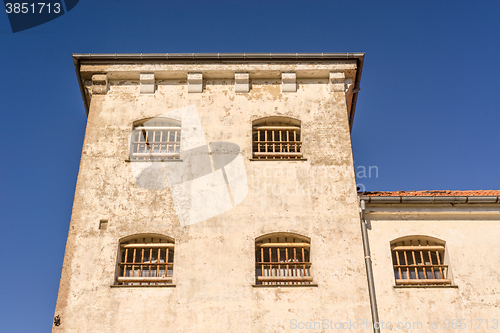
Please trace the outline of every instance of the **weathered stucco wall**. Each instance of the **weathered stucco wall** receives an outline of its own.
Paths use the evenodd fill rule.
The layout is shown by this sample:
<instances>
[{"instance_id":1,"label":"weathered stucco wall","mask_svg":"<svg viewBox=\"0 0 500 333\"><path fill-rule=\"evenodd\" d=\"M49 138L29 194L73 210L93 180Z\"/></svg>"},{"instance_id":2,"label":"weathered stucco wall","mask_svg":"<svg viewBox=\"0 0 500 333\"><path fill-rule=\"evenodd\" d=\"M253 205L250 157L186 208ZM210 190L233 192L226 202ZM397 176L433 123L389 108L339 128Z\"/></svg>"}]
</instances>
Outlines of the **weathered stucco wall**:
<instances>
[{"instance_id":1,"label":"weathered stucco wall","mask_svg":"<svg viewBox=\"0 0 500 333\"><path fill-rule=\"evenodd\" d=\"M498 289L500 272L500 257L496 254L500 232L500 215L497 205L479 205L469 204L452 206L448 205L417 205L411 206L391 205L367 206L367 218L372 226L369 234L372 253L374 276L380 320L386 327L389 322L396 326L398 322L411 328L402 330L394 328L395 331L408 332L490 332L497 323L500 312L500 290ZM395 288L395 279L393 270L390 243L397 238L413 235L430 236L444 241L449 273L452 280L452 287L412 288Z\"/></svg>"},{"instance_id":2,"label":"weathered stucco wall","mask_svg":"<svg viewBox=\"0 0 500 333\"><path fill-rule=\"evenodd\" d=\"M53 328L53 332L211 332L219 331L270 332L296 331L292 325L311 322L371 320L363 255L345 92L330 92L328 76L297 79L298 88L296 93L281 93L281 80L273 77L252 77L250 93L235 94L233 79L212 77L204 80L204 93L188 93L186 81L182 79L158 79L155 94L140 94L138 80L122 78L128 67L124 64L110 81L107 94L92 94L86 135L83 150L58 300L55 314L61 317L61 325ZM163 114L190 105L196 107L207 142L222 141L235 143L241 148L248 179L248 195L244 201L225 213L198 223L184 227L179 223L170 190L148 190L136 186L129 157L129 138L134 121ZM271 232L292 232L310 237L313 282L318 286L294 287L255 287L255 238ZM109 287L114 284L120 238L140 233L156 233L175 238L174 287ZM252 120L268 116L287 116L301 120L304 161L251 161ZM109 220L107 230L98 230L101 219ZM336 66L352 72L352 64ZM355 332L370 332L369 328L361 326Z\"/></svg>"}]
</instances>

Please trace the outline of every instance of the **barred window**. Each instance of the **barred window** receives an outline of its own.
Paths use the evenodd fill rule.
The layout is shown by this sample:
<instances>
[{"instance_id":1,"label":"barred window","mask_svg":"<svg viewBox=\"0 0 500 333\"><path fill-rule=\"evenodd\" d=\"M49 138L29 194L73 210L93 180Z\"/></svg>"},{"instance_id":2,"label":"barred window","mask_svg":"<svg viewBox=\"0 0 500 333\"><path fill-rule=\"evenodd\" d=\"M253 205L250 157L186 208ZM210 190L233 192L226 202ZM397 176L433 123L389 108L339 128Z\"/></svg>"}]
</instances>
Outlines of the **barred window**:
<instances>
[{"instance_id":1,"label":"barred window","mask_svg":"<svg viewBox=\"0 0 500 333\"><path fill-rule=\"evenodd\" d=\"M252 149L254 159L297 159L302 158L302 151L301 130L300 121L286 117L270 117L258 120L253 122L252 140L253 142Z\"/></svg>"},{"instance_id":2,"label":"barred window","mask_svg":"<svg viewBox=\"0 0 500 333\"><path fill-rule=\"evenodd\" d=\"M256 240L255 248L256 262L256 285L284 285L311 284L312 280L311 272L310 251L310 242L307 238L295 234L285 233L266 235L261 237Z\"/></svg>"},{"instance_id":3,"label":"barred window","mask_svg":"<svg viewBox=\"0 0 500 333\"><path fill-rule=\"evenodd\" d=\"M116 285L171 285L173 276L174 248L174 241L164 236L149 236L145 237L139 237L120 242L118 275L116 281Z\"/></svg>"},{"instance_id":4,"label":"barred window","mask_svg":"<svg viewBox=\"0 0 500 333\"><path fill-rule=\"evenodd\" d=\"M155 161L178 160L180 152L181 130L180 121L162 117L157 117L149 120L139 122L135 124L132 134L130 149L130 161Z\"/></svg>"},{"instance_id":5,"label":"barred window","mask_svg":"<svg viewBox=\"0 0 500 333\"><path fill-rule=\"evenodd\" d=\"M448 266L445 261L445 249L444 242L426 237L406 237L401 239L391 242L391 246L393 263L396 285L422 286L437 285L450 285L451 281L448 277Z\"/></svg>"}]
</instances>

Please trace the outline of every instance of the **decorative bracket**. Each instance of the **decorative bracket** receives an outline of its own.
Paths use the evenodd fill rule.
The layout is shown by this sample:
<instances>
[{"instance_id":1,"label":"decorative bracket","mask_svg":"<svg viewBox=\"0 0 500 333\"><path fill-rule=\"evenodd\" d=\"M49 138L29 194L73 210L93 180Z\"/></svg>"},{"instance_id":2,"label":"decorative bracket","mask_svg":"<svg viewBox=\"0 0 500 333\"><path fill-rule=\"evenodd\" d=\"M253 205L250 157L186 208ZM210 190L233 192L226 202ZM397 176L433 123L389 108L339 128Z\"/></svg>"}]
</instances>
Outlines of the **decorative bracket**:
<instances>
[{"instance_id":1,"label":"decorative bracket","mask_svg":"<svg viewBox=\"0 0 500 333\"><path fill-rule=\"evenodd\" d=\"M330 91L333 92L345 92L345 75L343 71L337 71L333 72L330 72L329 77Z\"/></svg>"},{"instance_id":2,"label":"decorative bracket","mask_svg":"<svg viewBox=\"0 0 500 333\"><path fill-rule=\"evenodd\" d=\"M155 92L155 74L153 73L140 73L140 94L154 94Z\"/></svg>"},{"instance_id":3,"label":"decorative bracket","mask_svg":"<svg viewBox=\"0 0 500 333\"><path fill-rule=\"evenodd\" d=\"M188 79L187 77L188 85L188 93L202 93L203 91L203 77L202 73L188 73Z\"/></svg>"},{"instance_id":4,"label":"decorative bracket","mask_svg":"<svg viewBox=\"0 0 500 333\"><path fill-rule=\"evenodd\" d=\"M249 73L235 73L235 92L238 93L248 93L250 88L249 83Z\"/></svg>"},{"instance_id":5,"label":"decorative bracket","mask_svg":"<svg viewBox=\"0 0 500 333\"><path fill-rule=\"evenodd\" d=\"M106 73L102 74L96 74L92 75L92 94L106 94L109 89L109 85L108 78Z\"/></svg>"},{"instance_id":6,"label":"decorative bracket","mask_svg":"<svg viewBox=\"0 0 500 333\"><path fill-rule=\"evenodd\" d=\"M345 75L343 71L337 71L335 72L330 72L330 77L329 75L330 83L330 91L333 92L342 92L346 93L346 97L352 94L352 89L354 85L353 83L354 83L352 78L345 78Z\"/></svg>"},{"instance_id":7,"label":"decorative bracket","mask_svg":"<svg viewBox=\"0 0 500 333\"><path fill-rule=\"evenodd\" d=\"M296 73L282 73L282 92L296 92L297 90L296 77Z\"/></svg>"}]
</instances>

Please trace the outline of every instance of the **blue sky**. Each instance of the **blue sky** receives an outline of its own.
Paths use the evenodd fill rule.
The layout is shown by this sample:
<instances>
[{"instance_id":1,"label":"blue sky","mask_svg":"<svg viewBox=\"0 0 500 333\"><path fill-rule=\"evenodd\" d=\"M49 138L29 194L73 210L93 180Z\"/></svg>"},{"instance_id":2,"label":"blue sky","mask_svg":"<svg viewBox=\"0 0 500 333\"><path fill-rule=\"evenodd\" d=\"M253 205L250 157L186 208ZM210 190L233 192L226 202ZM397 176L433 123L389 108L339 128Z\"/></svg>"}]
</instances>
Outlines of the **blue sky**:
<instances>
[{"instance_id":1,"label":"blue sky","mask_svg":"<svg viewBox=\"0 0 500 333\"><path fill-rule=\"evenodd\" d=\"M50 332L55 305L86 122L86 117L71 57L72 53L295 52L366 52L352 137L356 168L374 166L378 167L378 177L357 179L367 190L484 189L500 189L499 161L500 140L496 136L500 122L499 65L500 41L499 2L495 1L244 1L218 2L196 1L110 1L104 2L81 0L69 13L40 26L13 35L6 14L0 14L0 108L2 123L0 208L1 214L0 253L6 270L1 275L0 320L3 332Z\"/></svg>"}]
</instances>

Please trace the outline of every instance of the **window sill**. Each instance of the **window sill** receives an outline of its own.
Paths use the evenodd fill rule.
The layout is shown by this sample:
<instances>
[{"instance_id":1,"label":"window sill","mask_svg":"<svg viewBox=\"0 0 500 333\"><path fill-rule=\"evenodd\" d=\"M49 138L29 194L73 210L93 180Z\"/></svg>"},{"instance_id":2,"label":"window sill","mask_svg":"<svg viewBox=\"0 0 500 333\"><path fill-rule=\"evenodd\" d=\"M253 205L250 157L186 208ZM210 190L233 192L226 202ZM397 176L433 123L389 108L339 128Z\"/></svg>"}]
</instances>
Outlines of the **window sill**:
<instances>
[{"instance_id":1,"label":"window sill","mask_svg":"<svg viewBox=\"0 0 500 333\"><path fill-rule=\"evenodd\" d=\"M170 288L174 288L177 286L173 284L170 285L110 285L111 288L139 288L137 287L144 288L166 288L164 287Z\"/></svg>"},{"instance_id":2,"label":"window sill","mask_svg":"<svg viewBox=\"0 0 500 333\"><path fill-rule=\"evenodd\" d=\"M296 287L318 287L318 284L312 283L314 284L300 284L292 285L294 284L284 285L262 285L252 284L252 287L257 288L275 288L284 287L286 288L291 287L295 288Z\"/></svg>"},{"instance_id":3,"label":"window sill","mask_svg":"<svg viewBox=\"0 0 500 333\"><path fill-rule=\"evenodd\" d=\"M406 289L425 288L440 288L438 289L445 288L458 288L458 286L456 285L396 285L392 287L395 289Z\"/></svg>"},{"instance_id":4,"label":"window sill","mask_svg":"<svg viewBox=\"0 0 500 333\"><path fill-rule=\"evenodd\" d=\"M285 159L263 159L251 158L248 160L253 161L262 161L267 162L272 161L270 162L284 161L288 162L293 161L307 161L307 159L305 158L291 159L293 158Z\"/></svg>"}]
</instances>

